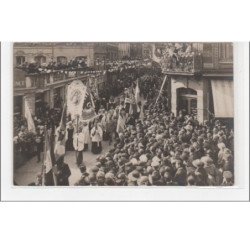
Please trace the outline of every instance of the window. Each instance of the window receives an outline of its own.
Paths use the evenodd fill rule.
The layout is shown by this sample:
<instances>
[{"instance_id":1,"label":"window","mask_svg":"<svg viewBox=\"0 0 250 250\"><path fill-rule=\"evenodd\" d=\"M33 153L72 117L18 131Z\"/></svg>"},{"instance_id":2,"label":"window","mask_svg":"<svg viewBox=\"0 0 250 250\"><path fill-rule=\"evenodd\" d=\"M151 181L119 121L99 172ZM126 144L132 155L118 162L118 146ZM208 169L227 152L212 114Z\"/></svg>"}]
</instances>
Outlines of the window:
<instances>
[{"instance_id":1,"label":"window","mask_svg":"<svg viewBox=\"0 0 250 250\"><path fill-rule=\"evenodd\" d=\"M64 56L58 56L57 59L57 63L59 63L66 64L67 62L67 58Z\"/></svg>"},{"instance_id":2,"label":"window","mask_svg":"<svg viewBox=\"0 0 250 250\"><path fill-rule=\"evenodd\" d=\"M44 56L36 56L35 59L35 63L36 61L39 65L40 64L46 63L46 57Z\"/></svg>"},{"instance_id":3,"label":"window","mask_svg":"<svg viewBox=\"0 0 250 250\"><path fill-rule=\"evenodd\" d=\"M231 43L220 43L219 46L219 58L220 62L222 62L231 63L233 60L233 44Z\"/></svg>"},{"instance_id":4,"label":"window","mask_svg":"<svg viewBox=\"0 0 250 250\"><path fill-rule=\"evenodd\" d=\"M16 56L16 65L18 66L22 65L25 61L25 57L23 56Z\"/></svg>"}]
</instances>

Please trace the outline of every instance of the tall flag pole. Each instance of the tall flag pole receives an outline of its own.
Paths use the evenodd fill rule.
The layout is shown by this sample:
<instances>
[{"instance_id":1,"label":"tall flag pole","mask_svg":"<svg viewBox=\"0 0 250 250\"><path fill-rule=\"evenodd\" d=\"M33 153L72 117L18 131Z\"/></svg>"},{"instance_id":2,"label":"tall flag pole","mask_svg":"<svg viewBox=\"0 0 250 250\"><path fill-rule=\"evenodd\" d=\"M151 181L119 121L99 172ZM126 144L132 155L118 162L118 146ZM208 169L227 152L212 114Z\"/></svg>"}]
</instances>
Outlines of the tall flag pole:
<instances>
[{"instance_id":1,"label":"tall flag pole","mask_svg":"<svg viewBox=\"0 0 250 250\"><path fill-rule=\"evenodd\" d=\"M43 158L42 171L41 169L42 179L42 186L44 186L46 181L45 182L46 170L46 157L47 141L47 127L45 124L44 141L44 147Z\"/></svg>"},{"instance_id":2,"label":"tall flag pole","mask_svg":"<svg viewBox=\"0 0 250 250\"><path fill-rule=\"evenodd\" d=\"M167 79L167 75L165 75L164 79L162 84L157 98L155 104L156 105L162 93L163 89L164 86Z\"/></svg>"},{"instance_id":3,"label":"tall flag pole","mask_svg":"<svg viewBox=\"0 0 250 250\"><path fill-rule=\"evenodd\" d=\"M51 160L52 166L52 174L55 187L56 185L57 187L57 178L56 174L57 170L56 160L54 152L54 135L53 137L52 132L51 130L49 137L49 147Z\"/></svg>"}]
</instances>

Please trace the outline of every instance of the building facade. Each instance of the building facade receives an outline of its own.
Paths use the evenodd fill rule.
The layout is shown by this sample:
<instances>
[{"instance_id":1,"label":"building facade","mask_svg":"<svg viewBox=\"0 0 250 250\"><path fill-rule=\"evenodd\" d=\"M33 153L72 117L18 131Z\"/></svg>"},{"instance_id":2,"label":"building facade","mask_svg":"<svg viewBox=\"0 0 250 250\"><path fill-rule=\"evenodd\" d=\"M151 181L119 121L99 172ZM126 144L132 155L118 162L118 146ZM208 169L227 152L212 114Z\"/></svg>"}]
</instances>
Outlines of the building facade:
<instances>
[{"instance_id":1,"label":"building facade","mask_svg":"<svg viewBox=\"0 0 250 250\"><path fill-rule=\"evenodd\" d=\"M130 57L133 59L141 59L142 57L142 43L138 43L139 42L135 43L130 43Z\"/></svg>"},{"instance_id":2,"label":"building facade","mask_svg":"<svg viewBox=\"0 0 250 250\"><path fill-rule=\"evenodd\" d=\"M152 54L152 44L150 43L143 43L142 46L142 58L144 59L148 59L152 57L151 52Z\"/></svg>"},{"instance_id":3,"label":"building facade","mask_svg":"<svg viewBox=\"0 0 250 250\"><path fill-rule=\"evenodd\" d=\"M128 58L130 58L130 43L119 43L118 46L118 53L119 59Z\"/></svg>"},{"instance_id":4,"label":"building facade","mask_svg":"<svg viewBox=\"0 0 250 250\"><path fill-rule=\"evenodd\" d=\"M50 62L52 60L59 62L64 62L66 63L75 58L80 59L85 59L88 66L94 66L96 61L105 59L110 60L114 60L118 59L118 43L80 43L67 42L69 43L15 43L13 48L14 52L14 59L13 61L15 66L20 65L25 62L37 62L41 64Z\"/></svg>"},{"instance_id":5,"label":"building facade","mask_svg":"<svg viewBox=\"0 0 250 250\"><path fill-rule=\"evenodd\" d=\"M15 67L27 62L30 63L36 62L40 64L47 63L53 60L54 61L66 63L75 58L78 59L84 59L88 66L101 70L106 60L116 60L118 57L118 44L114 43L74 43L70 42L68 43L15 43L13 47L14 89L14 114L19 115L24 115L24 100L25 98L33 115L35 115L37 108L44 103L46 103L52 108L60 108L65 99L65 89L67 84L75 79L86 80L86 76L74 76L75 72L61 72L60 70L40 75L34 74L27 74L23 71Z\"/></svg>"},{"instance_id":6,"label":"building facade","mask_svg":"<svg viewBox=\"0 0 250 250\"><path fill-rule=\"evenodd\" d=\"M166 58L162 60L163 73L167 75L167 82L169 105L171 107L171 111L176 115L181 111L195 114L200 122L207 120L213 117L228 120L232 125L234 114L234 99L233 90L234 86L233 79L233 43L191 43L190 45L192 57L173 59Z\"/></svg>"},{"instance_id":7,"label":"building facade","mask_svg":"<svg viewBox=\"0 0 250 250\"><path fill-rule=\"evenodd\" d=\"M15 66L21 65L24 61L25 62L31 63L29 62L47 63L53 60L59 62L59 61L63 62L67 62L75 58L85 58L89 67L94 65L94 56L97 51L95 51L95 47L93 43L15 43L13 48L14 54L13 62Z\"/></svg>"}]
</instances>

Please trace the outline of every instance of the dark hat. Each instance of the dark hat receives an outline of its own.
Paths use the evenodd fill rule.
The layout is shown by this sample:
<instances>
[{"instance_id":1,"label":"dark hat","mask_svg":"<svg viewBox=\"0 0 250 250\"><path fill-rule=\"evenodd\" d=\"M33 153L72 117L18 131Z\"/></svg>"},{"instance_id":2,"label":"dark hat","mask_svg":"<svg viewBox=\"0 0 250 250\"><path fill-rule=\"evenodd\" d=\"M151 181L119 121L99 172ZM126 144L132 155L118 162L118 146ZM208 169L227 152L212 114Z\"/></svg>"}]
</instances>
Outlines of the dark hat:
<instances>
[{"instance_id":1,"label":"dark hat","mask_svg":"<svg viewBox=\"0 0 250 250\"><path fill-rule=\"evenodd\" d=\"M234 176L233 175L231 171L224 171L223 173L223 177L226 179L230 179Z\"/></svg>"},{"instance_id":2,"label":"dark hat","mask_svg":"<svg viewBox=\"0 0 250 250\"><path fill-rule=\"evenodd\" d=\"M96 173L100 170L99 169L97 166L95 166L91 168L91 171L95 173Z\"/></svg>"},{"instance_id":3,"label":"dark hat","mask_svg":"<svg viewBox=\"0 0 250 250\"><path fill-rule=\"evenodd\" d=\"M149 183L149 178L146 176L141 176L138 180L138 182L137 180L138 185L145 185Z\"/></svg>"},{"instance_id":4,"label":"dark hat","mask_svg":"<svg viewBox=\"0 0 250 250\"><path fill-rule=\"evenodd\" d=\"M119 173L117 177L120 179L126 179L126 174L124 172L120 172L122 173Z\"/></svg>"},{"instance_id":5,"label":"dark hat","mask_svg":"<svg viewBox=\"0 0 250 250\"><path fill-rule=\"evenodd\" d=\"M204 163L199 159L197 159L193 161L192 164L193 166L197 168L200 167L204 166Z\"/></svg>"},{"instance_id":6,"label":"dark hat","mask_svg":"<svg viewBox=\"0 0 250 250\"><path fill-rule=\"evenodd\" d=\"M86 171L86 166L84 164L80 164L79 167L81 173L85 173Z\"/></svg>"}]
</instances>

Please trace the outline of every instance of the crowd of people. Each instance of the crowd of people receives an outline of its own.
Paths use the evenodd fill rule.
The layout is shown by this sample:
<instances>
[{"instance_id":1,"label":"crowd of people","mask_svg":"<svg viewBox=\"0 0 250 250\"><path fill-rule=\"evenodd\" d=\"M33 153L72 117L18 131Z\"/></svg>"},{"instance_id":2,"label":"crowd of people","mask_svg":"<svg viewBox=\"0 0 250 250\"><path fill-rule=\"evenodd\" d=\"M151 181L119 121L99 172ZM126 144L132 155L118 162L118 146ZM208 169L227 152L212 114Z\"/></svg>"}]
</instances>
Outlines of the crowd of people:
<instances>
[{"instance_id":1,"label":"crowd of people","mask_svg":"<svg viewBox=\"0 0 250 250\"><path fill-rule=\"evenodd\" d=\"M195 68L196 64L195 60L197 61L201 59L199 52L195 51L192 47L191 43L167 43L164 49L156 49L155 53L158 57L162 58L161 63L163 68L166 72L169 71L177 71L192 72Z\"/></svg>"},{"instance_id":2,"label":"crowd of people","mask_svg":"<svg viewBox=\"0 0 250 250\"><path fill-rule=\"evenodd\" d=\"M75 58L68 61L69 62L63 61L59 61L57 62L53 60L49 60L51 61L47 63L42 63L38 61L29 62L25 62L20 65L17 66L17 68L22 70L26 72L28 74L43 73L50 72L53 70L68 70L85 69L87 68L87 64L84 59L79 59Z\"/></svg>"},{"instance_id":3,"label":"crowd of people","mask_svg":"<svg viewBox=\"0 0 250 250\"><path fill-rule=\"evenodd\" d=\"M45 124L49 128L51 128L58 125L60 121L61 117L62 109L55 109L49 108L49 106L45 101L37 108L35 112L36 114L33 118L34 123L36 131L36 133L32 132L28 130L27 120L19 114L14 116L14 132L13 130L14 138L13 137L14 145L14 166L19 167L32 157L37 154L37 162L41 162L41 154L43 150L44 136Z\"/></svg>"},{"instance_id":4,"label":"crowd of people","mask_svg":"<svg viewBox=\"0 0 250 250\"><path fill-rule=\"evenodd\" d=\"M145 102L144 111L144 116L141 120L138 114L131 115L126 113L124 108L120 109L120 115L125 117L123 129L117 132L114 144L111 150L107 153L98 157L96 166L86 166L80 163L80 168L82 175L81 179L74 185L123 186L155 185L160 186L228 186L233 185L234 181L233 146L233 130L226 127L219 120L209 121L200 124L195 117L182 111L176 116L168 111L161 99L157 105L151 101Z\"/></svg>"},{"instance_id":5,"label":"crowd of people","mask_svg":"<svg viewBox=\"0 0 250 250\"><path fill-rule=\"evenodd\" d=\"M159 93L163 78L159 71L151 72L148 68L140 71L136 70L121 72L107 91L102 91L94 99L97 117L89 122L82 122L76 127L73 121L67 116L67 125L65 129L66 137L66 151L76 151L76 164L80 168L81 175L75 186L139 186L143 185L150 186L229 186L234 184L234 138L233 129L214 119L199 123L195 114L189 114L184 110L180 110L176 116L169 110L166 89ZM61 130L59 126L62 110L56 111L45 107L40 116L34 119L38 133L32 138L36 146L37 161L41 160L40 155L43 149L44 124L53 127L55 136L60 136ZM57 185L69 185L70 165L64 163L63 156L57 159L58 175ZM84 156L85 150L91 150L93 154L97 155L96 162L93 166L85 165ZM21 123L21 128L14 139L15 143L22 137L25 129ZM110 149L102 155L102 141L108 141ZM36 185L40 185L41 175L38 175ZM17 122L20 129L20 123L24 122L20 118ZM136 92L139 88L139 97Z\"/></svg>"}]
</instances>

